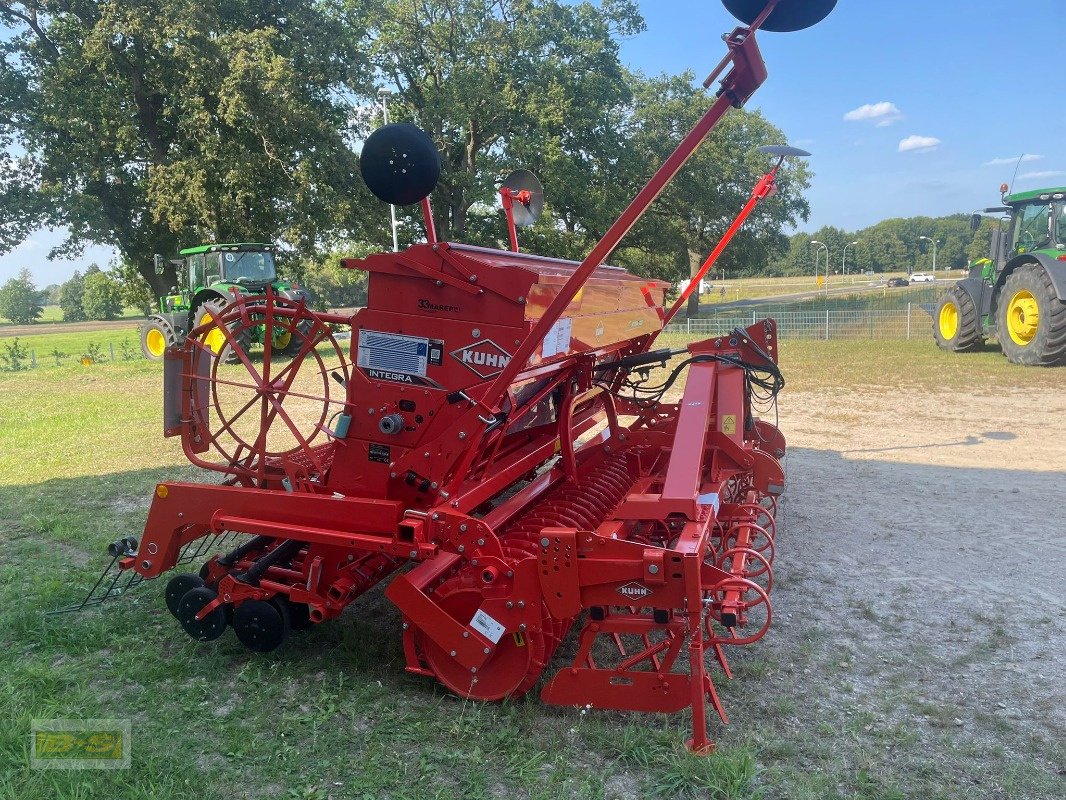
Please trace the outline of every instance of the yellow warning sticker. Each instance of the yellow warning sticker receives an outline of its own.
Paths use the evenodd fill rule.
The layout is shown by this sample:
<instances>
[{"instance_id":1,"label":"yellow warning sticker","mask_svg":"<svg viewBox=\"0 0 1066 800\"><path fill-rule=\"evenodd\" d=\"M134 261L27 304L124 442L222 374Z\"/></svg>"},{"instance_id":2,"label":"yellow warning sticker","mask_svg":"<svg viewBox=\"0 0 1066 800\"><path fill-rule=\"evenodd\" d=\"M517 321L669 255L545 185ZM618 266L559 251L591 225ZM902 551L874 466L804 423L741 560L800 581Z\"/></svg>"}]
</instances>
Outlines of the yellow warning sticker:
<instances>
[{"instance_id":1,"label":"yellow warning sticker","mask_svg":"<svg viewBox=\"0 0 1066 800\"><path fill-rule=\"evenodd\" d=\"M512 634L514 642L517 647L524 647L526 643L524 636L521 632L515 632Z\"/></svg>"},{"instance_id":2,"label":"yellow warning sticker","mask_svg":"<svg viewBox=\"0 0 1066 800\"><path fill-rule=\"evenodd\" d=\"M736 432L736 415L723 415L721 424L723 433L727 435L734 435Z\"/></svg>"}]
</instances>

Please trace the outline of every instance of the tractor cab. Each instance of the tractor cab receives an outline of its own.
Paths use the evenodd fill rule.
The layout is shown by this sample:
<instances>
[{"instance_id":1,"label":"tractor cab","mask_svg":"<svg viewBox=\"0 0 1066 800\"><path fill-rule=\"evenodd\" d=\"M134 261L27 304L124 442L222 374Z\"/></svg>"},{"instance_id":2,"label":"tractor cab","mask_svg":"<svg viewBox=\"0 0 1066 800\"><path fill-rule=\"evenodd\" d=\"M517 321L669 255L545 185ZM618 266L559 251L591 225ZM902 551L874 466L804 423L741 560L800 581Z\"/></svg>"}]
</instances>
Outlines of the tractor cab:
<instances>
[{"instance_id":1,"label":"tractor cab","mask_svg":"<svg viewBox=\"0 0 1066 800\"><path fill-rule=\"evenodd\" d=\"M189 289L193 295L206 286L234 285L258 289L264 288L277 279L273 248L267 244L224 244L220 245L207 245L183 250L179 253L185 257Z\"/></svg>"}]
</instances>

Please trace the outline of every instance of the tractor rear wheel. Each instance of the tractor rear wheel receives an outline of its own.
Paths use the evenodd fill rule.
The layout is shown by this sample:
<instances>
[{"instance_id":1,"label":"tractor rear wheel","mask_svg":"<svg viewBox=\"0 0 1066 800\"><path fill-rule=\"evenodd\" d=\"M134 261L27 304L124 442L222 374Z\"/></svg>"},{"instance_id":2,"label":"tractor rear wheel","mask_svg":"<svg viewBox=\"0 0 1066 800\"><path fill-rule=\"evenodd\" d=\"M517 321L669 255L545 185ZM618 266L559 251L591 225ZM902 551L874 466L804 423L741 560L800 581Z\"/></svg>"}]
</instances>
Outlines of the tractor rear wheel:
<instances>
[{"instance_id":1,"label":"tractor rear wheel","mask_svg":"<svg viewBox=\"0 0 1066 800\"><path fill-rule=\"evenodd\" d=\"M983 344L976 307L972 298L965 290L955 286L942 296L933 317L934 336L938 345L942 349L954 352L962 352L975 350Z\"/></svg>"},{"instance_id":2,"label":"tractor rear wheel","mask_svg":"<svg viewBox=\"0 0 1066 800\"><path fill-rule=\"evenodd\" d=\"M234 364L239 362L239 357L221 329L216 326L208 330L203 339L204 345L213 353L221 358L222 363ZM199 327L203 325L214 325L212 317L219 318L227 305L223 299L212 299L201 303L197 308L194 314L194 327ZM245 327L236 329L230 325L231 332L241 350L247 354L251 344L250 328Z\"/></svg>"},{"instance_id":3,"label":"tractor rear wheel","mask_svg":"<svg viewBox=\"0 0 1066 800\"><path fill-rule=\"evenodd\" d=\"M1066 364L1066 305L1056 297L1052 283L1045 270L1039 264L1027 264L1011 273L1000 291L996 313L998 338L1004 354L1011 362L1026 365L1049 366Z\"/></svg>"},{"instance_id":4,"label":"tractor rear wheel","mask_svg":"<svg viewBox=\"0 0 1066 800\"><path fill-rule=\"evenodd\" d=\"M174 330L164 319L157 317L151 317L141 326L140 335L142 352L147 360L161 360L167 348L175 343L176 339Z\"/></svg>"}]
</instances>

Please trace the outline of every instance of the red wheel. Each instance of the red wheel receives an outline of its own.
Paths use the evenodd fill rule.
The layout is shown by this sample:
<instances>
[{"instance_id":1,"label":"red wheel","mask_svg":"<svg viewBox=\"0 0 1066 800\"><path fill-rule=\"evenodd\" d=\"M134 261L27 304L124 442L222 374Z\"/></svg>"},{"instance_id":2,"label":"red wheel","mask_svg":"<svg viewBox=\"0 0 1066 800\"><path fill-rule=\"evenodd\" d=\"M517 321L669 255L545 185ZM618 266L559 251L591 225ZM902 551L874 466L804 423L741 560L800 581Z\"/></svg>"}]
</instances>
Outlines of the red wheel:
<instances>
[{"instance_id":1,"label":"red wheel","mask_svg":"<svg viewBox=\"0 0 1066 800\"><path fill-rule=\"evenodd\" d=\"M489 661L474 673L455 660L450 654L419 630L420 648L428 665L442 684L461 697L486 701L492 701L524 695L536 682L547 664L544 632L539 630L525 632L517 637L504 633ZM444 582L433 594L437 605L456 621L468 624L483 602L482 590L476 586L464 586L460 575Z\"/></svg>"},{"instance_id":2,"label":"red wheel","mask_svg":"<svg viewBox=\"0 0 1066 800\"><path fill-rule=\"evenodd\" d=\"M712 603L711 613L705 618L705 629L708 637L714 644L735 645L743 645L750 644L762 638L769 629L772 619L772 607L767 592L760 586L752 581L741 578L731 578L721 582L711 591ZM725 627L727 635L720 635L712 626L712 621L721 624L722 605L727 600L727 593L737 593L739 597L735 604L739 624ZM747 627L751 625L753 616L761 621L754 633L739 637L736 632L736 627Z\"/></svg>"},{"instance_id":3,"label":"red wheel","mask_svg":"<svg viewBox=\"0 0 1066 800\"><path fill-rule=\"evenodd\" d=\"M191 374L186 377L193 398L191 412L202 445L214 451L214 462L204 459L200 466L223 470L247 484L263 485L267 477L278 473L277 464L284 458L294 458L310 472L321 475L327 467L320 446L327 441L326 426L331 415L344 409L344 391L330 376L335 373L347 381L351 366L328 326L301 305L272 295L264 296L242 296L219 312L215 324L195 328L185 344L191 358ZM211 336L227 337L227 345L239 363L231 365L214 356L219 343L212 345ZM229 341L263 341L263 353L250 355ZM280 360L273 341L286 337L286 359Z\"/></svg>"},{"instance_id":4,"label":"red wheel","mask_svg":"<svg viewBox=\"0 0 1066 800\"><path fill-rule=\"evenodd\" d=\"M770 538L776 538L776 523L773 512L759 504L755 503L745 503L737 506L738 517L741 515L766 531Z\"/></svg>"},{"instance_id":5,"label":"red wheel","mask_svg":"<svg viewBox=\"0 0 1066 800\"><path fill-rule=\"evenodd\" d=\"M762 527L754 523L744 522L733 526L726 532L721 550L726 551L740 546L749 548L762 554L769 563L773 564L775 553L775 546L773 537ZM751 531L746 545L738 545L740 531L740 527L746 527Z\"/></svg>"},{"instance_id":6,"label":"red wheel","mask_svg":"<svg viewBox=\"0 0 1066 800\"><path fill-rule=\"evenodd\" d=\"M772 568L768 559L760 552L750 548L732 548L723 553L718 557L716 566L721 569L737 576L754 582L763 587L767 594L772 592L773 581ZM738 574L733 569L739 556L743 556L745 560L745 566L742 572Z\"/></svg>"}]
</instances>

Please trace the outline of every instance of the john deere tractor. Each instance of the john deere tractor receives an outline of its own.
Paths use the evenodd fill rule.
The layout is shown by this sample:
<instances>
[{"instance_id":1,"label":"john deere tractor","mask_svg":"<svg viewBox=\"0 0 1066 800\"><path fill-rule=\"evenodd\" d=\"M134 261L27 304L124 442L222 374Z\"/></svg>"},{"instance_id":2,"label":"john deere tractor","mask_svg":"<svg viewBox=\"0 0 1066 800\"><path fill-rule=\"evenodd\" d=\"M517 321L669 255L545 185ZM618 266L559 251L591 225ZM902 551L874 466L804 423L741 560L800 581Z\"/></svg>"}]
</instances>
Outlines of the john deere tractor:
<instances>
[{"instance_id":1,"label":"john deere tractor","mask_svg":"<svg viewBox=\"0 0 1066 800\"><path fill-rule=\"evenodd\" d=\"M238 295L263 294L269 285L282 296L297 301L308 298L304 290L277 277L272 245L259 243L205 245L180 250L180 259L170 260L176 266L182 285L173 289L171 294L159 299L159 313L151 315L141 329L141 346L146 359L161 360L167 347L185 337L191 329L208 322ZM207 335L206 344L226 362L237 361L237 356L221 330L213 330ZM289 330L277 330L271 346L275 352L287 353L299 346ZM243 328L239 343L246 352L254 344L262 342L263 329ZM164 266L163 257L156 255L155 260L156 271L161 274Z\"/></svg>"},{"instance_id":2,"label":"john deere tractor","mask_svg":"<svg viewBox=\"0 0 1066 800\"><path fill-rule=\"evenodd\" d=\"M1046 366L1066 364L1066 187L1008 194L1007 185L1001 187L1003 205L975 213L970 221L973 231L980 226L983 214L1001 214L1001 223L993 232L990 256L972 267L967 278L961 280L941 297L933 312L933 328L937 343L943 349L958 352L980 349L987 337L995 335L1006 358L1015 363Z\"/></svg>"}]
</instances>

